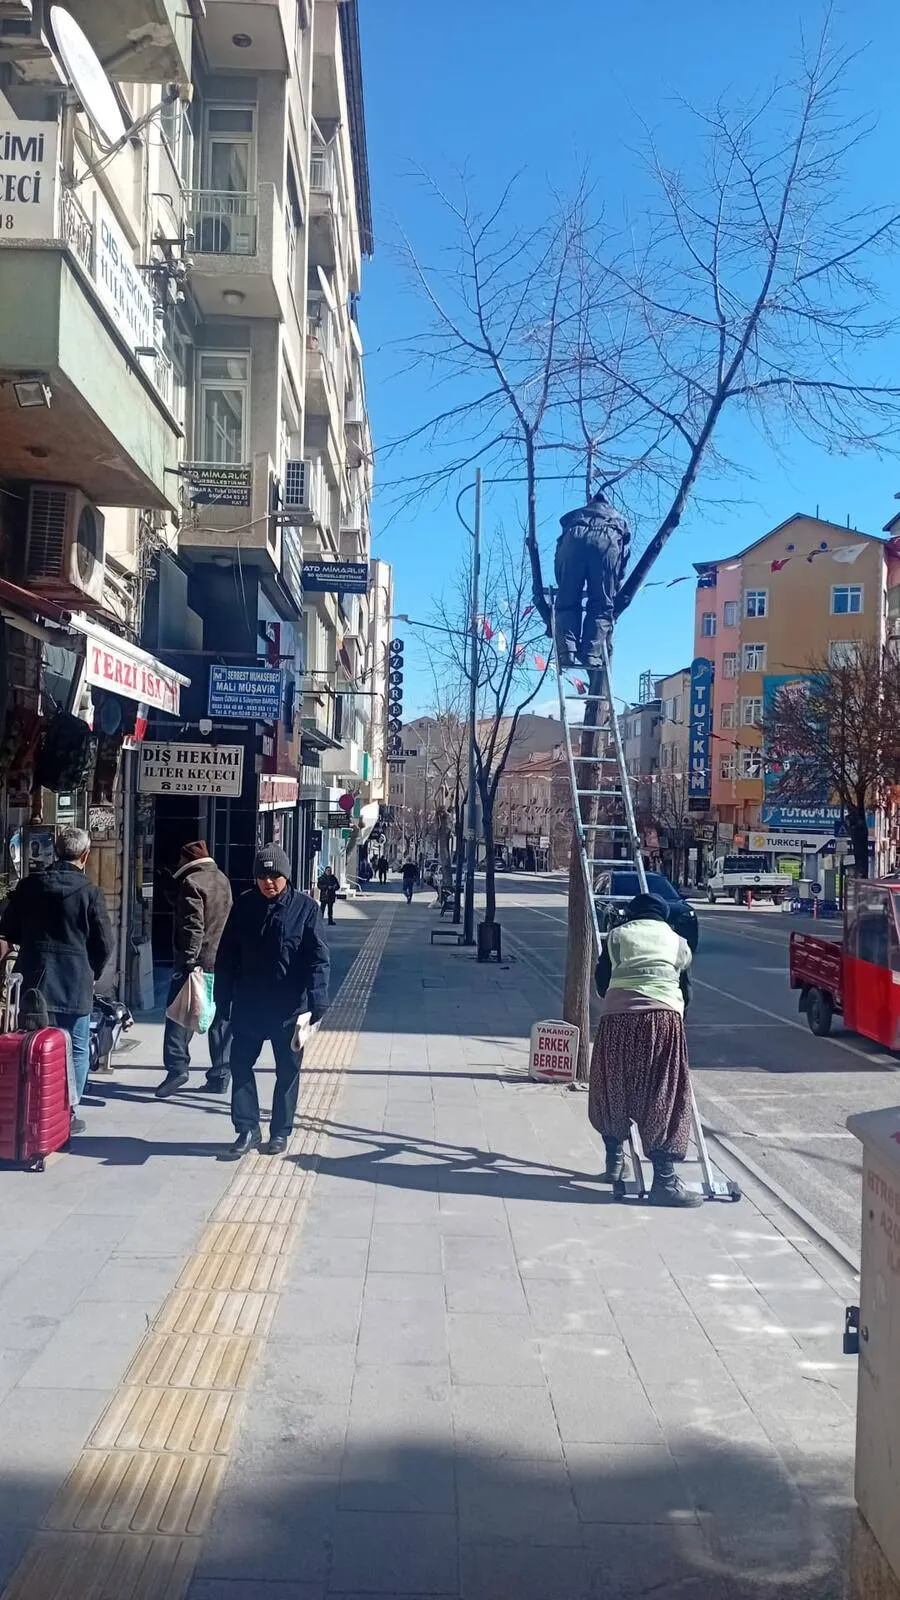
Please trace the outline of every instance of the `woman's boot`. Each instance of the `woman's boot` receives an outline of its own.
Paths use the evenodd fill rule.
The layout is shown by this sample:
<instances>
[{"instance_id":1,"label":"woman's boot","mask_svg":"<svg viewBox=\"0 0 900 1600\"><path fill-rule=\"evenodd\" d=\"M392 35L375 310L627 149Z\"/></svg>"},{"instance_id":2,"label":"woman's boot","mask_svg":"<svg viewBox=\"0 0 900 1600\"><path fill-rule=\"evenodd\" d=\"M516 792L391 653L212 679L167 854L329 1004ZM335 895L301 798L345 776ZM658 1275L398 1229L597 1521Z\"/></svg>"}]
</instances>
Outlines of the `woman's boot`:
<instances>
[{"instance_id":1,"label":"woman's boot","mask_svg":"<svg viewBox=\"0 0 900 1600\"><path fill-rule=\"evenodd\" d=\"M672 1157L663 1152L650 1152L650 1158L654 1175L649 1197L651 1203L662 1206L682 1208L692 1208L703 1204L703 1197L699 1193L689 1190L676 1175Z\"/></svg>"},{"instance_id":2,"label":"woman's boot","mask_svg":"<svg viewBox=\"0 0 900 1600\"><path fill-rule=\"evenodd\" d=\"M624 1143L617 1139L604 1137L604 1143L606 1154L606 1170L600 1175L600 1182L614 1184L620 1182L624 1174Z\"/></svg>"}]
</instances>

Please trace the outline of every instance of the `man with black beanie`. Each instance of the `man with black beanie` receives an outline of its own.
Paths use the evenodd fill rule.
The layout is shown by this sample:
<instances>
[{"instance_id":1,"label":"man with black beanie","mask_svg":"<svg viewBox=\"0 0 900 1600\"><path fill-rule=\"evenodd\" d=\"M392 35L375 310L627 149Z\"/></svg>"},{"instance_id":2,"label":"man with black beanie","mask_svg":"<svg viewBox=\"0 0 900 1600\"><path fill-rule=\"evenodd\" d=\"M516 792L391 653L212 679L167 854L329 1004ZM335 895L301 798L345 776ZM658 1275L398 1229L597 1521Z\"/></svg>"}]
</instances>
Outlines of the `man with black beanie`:
<instances>
[{"instance_id":1,"label":"man with black beanie","mask_svg":"<svg viewBox=\"0 0 900 1600\"><path fill-rule=\"evenodd\" d=\"M313 1026L325 1015L329 1000L330 956L320 909L311 897L292 886L290 860L280 847L270 844L258 851L254 863L255 886L235 902L220 944L215 969L215 996L218 1013L231 1019L232 1119L237 1137L228 1152L235 1159L261 1145L260 1110L254 1068L266 1039L271 1043L275 1059L275 1080L267 1154L284 1154L296 1114L303 1051L292 1049L298 1016L310 1012Z\"/></svg>"}]
</instances>

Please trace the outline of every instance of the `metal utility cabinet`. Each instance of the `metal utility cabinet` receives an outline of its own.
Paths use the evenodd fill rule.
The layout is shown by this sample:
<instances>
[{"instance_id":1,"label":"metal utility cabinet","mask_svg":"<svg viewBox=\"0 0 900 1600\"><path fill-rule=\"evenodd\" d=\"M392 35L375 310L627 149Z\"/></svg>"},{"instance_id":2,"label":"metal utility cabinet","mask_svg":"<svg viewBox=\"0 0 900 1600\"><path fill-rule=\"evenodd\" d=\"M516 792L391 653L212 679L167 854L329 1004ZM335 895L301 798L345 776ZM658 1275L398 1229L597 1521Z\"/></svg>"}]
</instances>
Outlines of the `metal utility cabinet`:
<instances>
[{"instance_id":1,"label":"metal utility cabinet","mask_svg":"<svg viewBox=\"0 0 900 1600\"><path fill-rule=\"evenodd\" d=\"M852 1600L900 1600L900 1106L849 1117L847 1126L863 1145L862 1249L859 1318L859 1371L855 1492L859 1513L854 1537L849 1594Z\"/></svg>"}]
</instances>

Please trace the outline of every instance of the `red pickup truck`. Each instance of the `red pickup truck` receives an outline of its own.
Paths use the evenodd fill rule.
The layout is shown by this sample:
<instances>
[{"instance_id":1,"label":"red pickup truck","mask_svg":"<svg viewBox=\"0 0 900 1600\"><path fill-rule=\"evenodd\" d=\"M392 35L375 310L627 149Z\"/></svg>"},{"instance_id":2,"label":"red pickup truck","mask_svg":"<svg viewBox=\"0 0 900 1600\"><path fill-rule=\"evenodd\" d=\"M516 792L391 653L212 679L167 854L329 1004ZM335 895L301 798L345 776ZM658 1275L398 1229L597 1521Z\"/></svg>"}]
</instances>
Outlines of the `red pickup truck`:
<instances>
[{"instance_id":1,"label":"red pickup truck","mask_svg":"<svg viewBox=\"0 0 900 1600\"><path fill-rule=\"evenodd\" d=\"M811 1031L818 1036L828 1035L835 1012L843 1015L845 1027L894 1050L900 1050L900 880L877 880L852 880L848 883L842 940L799 932L791 933L789 963L791 989L800 990L800 1010L805 1013Z\"/></svg>"}]
</instances>

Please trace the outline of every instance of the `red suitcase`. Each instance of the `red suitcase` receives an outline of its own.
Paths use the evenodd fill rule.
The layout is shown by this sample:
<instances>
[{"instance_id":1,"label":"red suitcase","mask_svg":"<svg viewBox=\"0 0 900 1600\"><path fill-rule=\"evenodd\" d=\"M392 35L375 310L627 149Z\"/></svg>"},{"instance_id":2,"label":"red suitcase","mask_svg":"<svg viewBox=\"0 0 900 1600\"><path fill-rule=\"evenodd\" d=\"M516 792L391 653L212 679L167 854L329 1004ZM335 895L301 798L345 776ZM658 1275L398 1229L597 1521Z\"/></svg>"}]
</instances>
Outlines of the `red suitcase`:
<instances>
[{"instance_id":1,"label":"red suitcase","mask_svg":"<svg viewBox=\"0 0 900 1600\"><path fill-rule=\"evenodd\" d=\"M71 1116L68 1065L69 1044L66 1034L58 1028L46 1028L30 1033L0 1033L0 1160L24 1162L37 1171L43 1170L45 1157L65 1145L70 1137ZM17 991L7 989L0 1008L5 1014L2 1020L12 1020L16 1010Z\"/></svg>"}]
</instances>

